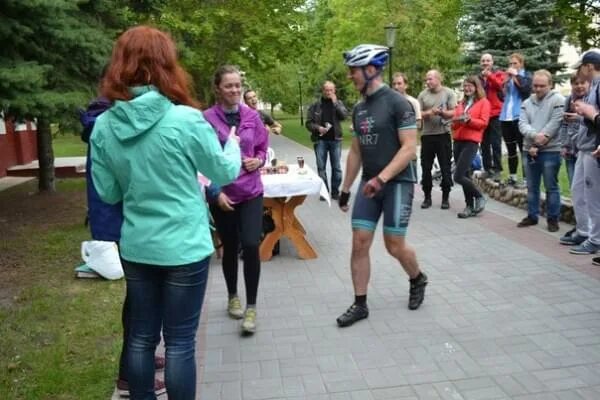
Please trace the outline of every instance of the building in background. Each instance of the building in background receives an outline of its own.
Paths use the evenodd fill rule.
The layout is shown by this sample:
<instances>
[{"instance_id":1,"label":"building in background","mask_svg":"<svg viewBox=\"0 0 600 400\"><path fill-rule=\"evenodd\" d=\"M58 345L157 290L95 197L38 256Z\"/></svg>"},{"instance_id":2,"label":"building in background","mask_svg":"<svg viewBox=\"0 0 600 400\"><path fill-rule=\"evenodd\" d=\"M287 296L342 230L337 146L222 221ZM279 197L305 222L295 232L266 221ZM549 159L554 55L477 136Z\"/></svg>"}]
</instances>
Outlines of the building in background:
<instances>
[{"instance_id":1,"label":"building in background","mask_svg":"<svg viewBox=\"0 0 600 400\"><path fill-rule=\"evenodd\" d=\"M18 165L28 164L37 159L37 130L34 122L29 121L22 123L17 123L13 121L3 119L3 115L0 113L0 178L6 176L8 168Z\"/></svg>"}]
</instances>

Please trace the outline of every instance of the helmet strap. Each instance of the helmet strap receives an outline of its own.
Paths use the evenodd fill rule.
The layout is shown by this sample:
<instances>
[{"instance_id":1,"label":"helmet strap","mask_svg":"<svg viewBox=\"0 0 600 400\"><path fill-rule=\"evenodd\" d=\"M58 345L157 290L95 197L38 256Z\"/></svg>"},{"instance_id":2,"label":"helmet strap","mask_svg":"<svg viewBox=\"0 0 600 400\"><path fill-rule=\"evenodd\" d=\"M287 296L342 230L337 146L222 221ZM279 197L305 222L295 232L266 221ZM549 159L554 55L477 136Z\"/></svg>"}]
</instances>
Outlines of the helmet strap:
<instances>
[{"instance_id":1,"label":"helmet strap","mask_svg":"<svg viewBox=\"0 0 600 400\"><path fill-rule=\"evenodd\" d=\"M366 96L367 90L372 80L381 74L382 70L382 68L377 68L375 73L371 76L368 76L367 72L366 71L367 66L363 66L361 69L365 83L363 87L360 91L360 92L362 96Z\"/></svg>"}]
</instances>

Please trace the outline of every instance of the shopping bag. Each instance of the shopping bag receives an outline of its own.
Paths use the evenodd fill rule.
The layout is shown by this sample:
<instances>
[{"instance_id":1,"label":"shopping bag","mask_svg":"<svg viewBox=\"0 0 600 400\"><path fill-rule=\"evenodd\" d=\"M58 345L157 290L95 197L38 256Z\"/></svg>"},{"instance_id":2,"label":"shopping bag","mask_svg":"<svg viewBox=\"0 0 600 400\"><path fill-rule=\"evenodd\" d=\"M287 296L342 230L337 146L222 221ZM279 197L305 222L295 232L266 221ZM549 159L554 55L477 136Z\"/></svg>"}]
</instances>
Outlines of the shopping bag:
<instances>
[{"instance_id":1,"label":"shopping bag","mask_svg":"<svg viewBox=\"0 0 600 400\"><path fill-rule=\"evenodd\" d=\"M91 269L106 279L113 280L121 279L124 275L123 269L120 260L118 249L115 242L101 241L84 241L81 245L81 255L83 260L87 265Z\"/></svg>"}]
</instances>

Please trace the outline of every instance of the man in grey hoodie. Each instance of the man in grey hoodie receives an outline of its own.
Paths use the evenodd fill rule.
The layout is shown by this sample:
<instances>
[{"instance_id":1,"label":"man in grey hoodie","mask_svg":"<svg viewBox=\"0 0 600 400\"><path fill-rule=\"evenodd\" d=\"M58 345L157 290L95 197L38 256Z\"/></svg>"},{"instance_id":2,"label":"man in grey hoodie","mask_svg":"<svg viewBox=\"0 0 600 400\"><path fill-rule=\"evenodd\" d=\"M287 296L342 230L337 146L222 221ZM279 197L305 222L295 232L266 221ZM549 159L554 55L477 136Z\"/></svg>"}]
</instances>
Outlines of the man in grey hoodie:
<instances>
[{"instance_id":1,"label":"man in grey hoodie","mask_svg":"<svg viewBox=\"0 0 600 400\"><path fill-rule=\"evenodd\" d=\"M525 164L526 169L528 196L528 215L518 223L517 227L527 227L538 223L540 199L540 185L542 177L546 191L546 206L547 228L551 233L559 230L558 222L560 215L561 202L558 181L558 174L561 162L560 152L561 146L559 135L559 129L562 121L565 101L564 97L551 90L553 83L551 72L544 70L539 70L534 73L532 82L533 94L522 104L519 122L519 129L523 136L523 160L527 160Z\"/></svg>"},{"instance_id":2,"label":"man in grey hoodie","mask_svg":"<svg viewBox=\"0 0 600 400\"><path fill-rule=\"evenodd\" d=\"M580 124L579 130L574 139L574 144L578 152L578 158L576 164L571 191L577 223L577 237L587 238L580 244L570 249L571 254L589 255L597 253L600 249L600 111L600 49L591 49L584 53L579 60L573 67L577 70L580 77L591 81L589 93L584 99L575 102L575 111L584 118L584 123ZM594 259L594 264L600 264L600 259Z\"/></svg>"}]
</instances>

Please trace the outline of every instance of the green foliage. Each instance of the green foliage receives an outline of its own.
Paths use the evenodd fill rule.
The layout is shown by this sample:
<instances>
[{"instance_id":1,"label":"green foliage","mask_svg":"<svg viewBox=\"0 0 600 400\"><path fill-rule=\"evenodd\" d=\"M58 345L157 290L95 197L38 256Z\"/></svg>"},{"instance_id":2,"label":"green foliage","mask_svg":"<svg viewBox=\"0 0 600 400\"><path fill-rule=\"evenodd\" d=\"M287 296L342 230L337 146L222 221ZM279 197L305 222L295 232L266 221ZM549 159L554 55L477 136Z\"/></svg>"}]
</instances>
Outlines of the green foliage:
<instances>
[{"instance_id":1,"label":"green foliage","mask_svg":"<svg viewBox=\"0 0 600 400\"><path fill-rule=\"evenodd\" d=\"M61 133L53 137L53 148L55 157L63 157L86 156L87 149L87 145L81 140L80 136L71 133L65 132L67 133Z\"/></svg>"},{"instance_id":2,"label":"green foliage","mask_svg":"<svg viewBox=\"0 0 600 400\"><path fill-rule=\"evenodd\" d=\"M557 0L556 13L557 18L559 18L567 33L567 41L581 50L584 51L592 47L600 47L600 1L596 0Z\"/></svg>"},{"instance_id":3,"label":"green foliage","mask_svg":"<svg viewBox=\"0 0 600 400\"><path fill-rule=\"evenodd\" d=\"M277 1L259 0L250 2L241 0L210 2L200 2L192 0L182 0L175 2L157 2L159 10L149 14L148 18L172 33L179 42L183 63L194 79L198 96L205 104L213 103L213 96L211 84L212 73L220 64L237 64L252 80L259 76L264 76L278 66L279 60L291 57L302 44L299 33L304 24L304 15L299 8L304 4L304 0L281 0Z\"/></svg>"},{"instance_id":4,"label":"green foliage","mask_svg":"<svg viewBox=\"0 0 600 400\"><path fill-rule=\"evenodd\" d=\"M321 83L326 79L332 80L337 84L339 97L350 105L359 97L346 78L347 72L342 57L342 52L362 43L385 44L385 26L393 22L398 27L391 68L395 71L402 71L407 74L414 94L418 94L422 86L422 78L427 70L433 68L439 69L451 78L455 73L459 60L459 45L456 28L461 9L459 0L445 0L434 2L423 0L414 0L398 2L373 2L369 0L358 0L350 2L343 0L317 1L312 28L317 29L312 33L314 41L310 43L310 54L304 59L317 61L311 69L311 87L314 94L318 93Z\"/></svg>"},{"instance_id":5,"label":"green foliage","mask_svg":"<svg viewBox=\"0 0 600 400\"><path fill-rule=\"evenodd\" d=\"M546 69L553 73L561 71L565 66L557 61L565 32L555 14L556 1L552 0L469 0L465 5L465 14L459 23L461 36L465 43L465 63L473 70L478 70L479 60L482 53L489 53L494 56L496 65L507 66L507 56L514 52L519 52L525 55L526 65L528 70Z\"/></svg>"},{"instance_id":6,"label":"green foliage","mask_svg":"<svg viewBox=\"0 0 600 400\"><path fill-rule=\"evenodd\" d=\"M74 122L76 107L84 105L93 96L100 72L108 57L116 31L124 22L119 1L113 0L106 1L34 0L7 0L0 3L0 41L11 44L0 47L0 107L10 115L18 117L44 117L55 122Z\"/></svg>"}]
</instances>

